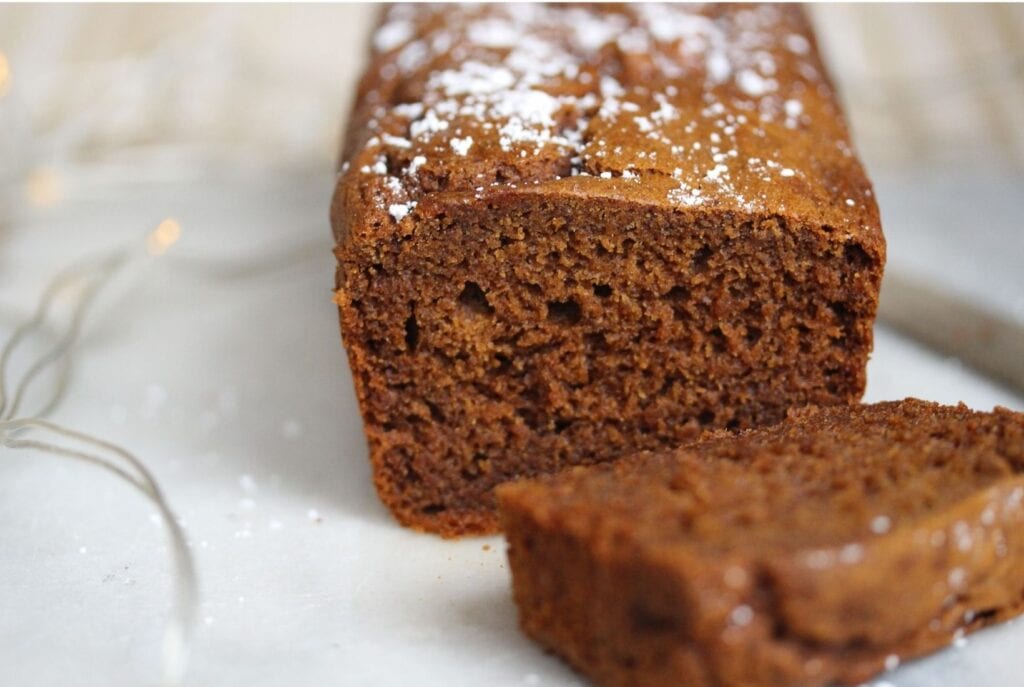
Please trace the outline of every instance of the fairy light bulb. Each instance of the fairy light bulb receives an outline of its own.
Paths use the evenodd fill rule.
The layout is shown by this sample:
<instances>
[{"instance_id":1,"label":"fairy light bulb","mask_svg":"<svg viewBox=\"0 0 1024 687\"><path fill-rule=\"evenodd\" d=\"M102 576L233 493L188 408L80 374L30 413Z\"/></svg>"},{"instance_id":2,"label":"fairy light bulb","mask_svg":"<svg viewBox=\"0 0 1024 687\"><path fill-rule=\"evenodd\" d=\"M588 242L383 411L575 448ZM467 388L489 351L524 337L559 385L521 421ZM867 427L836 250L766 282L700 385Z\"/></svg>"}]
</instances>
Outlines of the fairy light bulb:
<instances>
[{"instance_id":1,"label":"fairy light bulb","mask_svg":"<svg viewBox=\"0 0 1024 687\"><path fill-rule=\"evenodd\" d=\"M25 193L29 202L36 207L44 207L51 206L59 202L63 196L63 188L60 174L54 169L47 167L40 167L31 172L25 182Z\"/></svg>"},{"instance_id":2,"label":"fairy light bulb","mask_svg":"<svg viewBox=\"0 0 1024 687\"><path fill-rule=\"evenodd\" d=\"M7 58L3 52L0 52L0 97L5 96L9 89L11 77L10 66Z\"/></svg>"},{"instance_id":3,"label":"fairy light bulb","mask_svg":"<svg viewBox=\"0 0 1024 687\"><path fill-rule=\"evenodd\" d=\"M174 218L167 218L162 221L150 234L147 238L147 250L150 255L154 256L158 256L162 254L175 243L178 241L181 235L181 226Z\"/></svg>"}]
</instances>

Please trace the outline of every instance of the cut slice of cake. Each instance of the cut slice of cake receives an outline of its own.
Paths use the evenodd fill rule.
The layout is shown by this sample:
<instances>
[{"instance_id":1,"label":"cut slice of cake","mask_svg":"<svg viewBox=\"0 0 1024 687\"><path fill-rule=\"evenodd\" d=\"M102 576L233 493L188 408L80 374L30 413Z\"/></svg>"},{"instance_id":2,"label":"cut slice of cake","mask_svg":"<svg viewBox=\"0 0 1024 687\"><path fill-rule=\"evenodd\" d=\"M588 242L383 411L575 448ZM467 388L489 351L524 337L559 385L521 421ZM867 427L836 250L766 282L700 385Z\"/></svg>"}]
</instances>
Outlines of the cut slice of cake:
<instances>
[{"instance_id":1,"label":"cut slice of cake","mask_svg":"<svg viewBox=\"0 0 1024 687\"><path fill-rule=\"evenodd\" d=\"M1003 409L985 413L909 399L899 402L794 411L780 426L719 437L673 451L640 454L614 464L576 469L548 479L505 485L498 493L522 629L602 686L783 686L855 683L903 660L941 648L965 633L1021 613L1024 599L1024 415Z\"/></svg>"}]
</instances>

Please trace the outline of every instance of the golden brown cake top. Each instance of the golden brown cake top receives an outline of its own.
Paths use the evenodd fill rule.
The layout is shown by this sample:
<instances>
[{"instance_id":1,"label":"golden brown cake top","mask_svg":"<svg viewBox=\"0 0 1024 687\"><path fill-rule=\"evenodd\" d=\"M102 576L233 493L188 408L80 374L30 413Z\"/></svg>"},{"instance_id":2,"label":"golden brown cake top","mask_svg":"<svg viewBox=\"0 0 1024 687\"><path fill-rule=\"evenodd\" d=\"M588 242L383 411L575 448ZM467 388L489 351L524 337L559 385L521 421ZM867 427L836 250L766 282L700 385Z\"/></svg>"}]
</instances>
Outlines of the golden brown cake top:
<instances>
[{"instance_id":1,"label":"golden brown cake top","mask_svg":"<svg viewBox=\"0 0 1024 687\"><path fill-rule=\"evenodd\" d=\"M880 235L877 210L870 185L852 149L845 124L803 12L798 7L774 5L491 5L481 6L394 5L388 9L374 35L372 61L362 81L345 147L342 186L359 187L359 196L371 206L370 219L386 232L405 219L427 195L444 192L481 197L515 188L624 197L671 208L781 215L805 226L826 226L845 235Z\"/></svg>"}]
</instances>

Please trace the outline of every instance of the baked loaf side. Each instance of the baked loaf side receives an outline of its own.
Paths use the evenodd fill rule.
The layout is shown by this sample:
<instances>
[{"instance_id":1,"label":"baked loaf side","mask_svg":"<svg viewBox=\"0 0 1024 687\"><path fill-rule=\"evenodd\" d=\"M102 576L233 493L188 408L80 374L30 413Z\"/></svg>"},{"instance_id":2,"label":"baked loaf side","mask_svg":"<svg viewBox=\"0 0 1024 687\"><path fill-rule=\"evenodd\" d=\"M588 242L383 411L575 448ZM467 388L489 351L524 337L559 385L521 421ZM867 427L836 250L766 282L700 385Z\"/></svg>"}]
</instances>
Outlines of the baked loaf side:
<instances>
[{"instance_id":1,"label":"baked loaf side","mask_svg":"<svg viewBox=\"0 0 1024 687\"><path fill-rule=\"evenodd\" d=\"M380 496L403 523L449 535L495 530L493 487L507 480L610 459L627 451L675 446L709 428L746 428L777 422L793 405L847 403L861 396L885 251L872 189L856 157L802 10L785 6L496 6L397 6L389 9L374 37L375 49L352 115L332 211L338 262L336 300Z\"/></svg>"},{"instance_id":2,"label":"baked loaf side","mask_svg":"<svg viewBox=\"0 0 1024 687\"><path fill-rule=\"evenodd\" d=\"M569 471L552 479L506 485L498 491L521 624L525 632L604 686L787 686L857 683L901 661L946 646L965 633L1021 613L1024 600L1024 415L1000 409L987 414L910 399L902 402L796 411L781 425L711 440L670 452L642 454L605 466Z\"/></svg>"}]
</instances>

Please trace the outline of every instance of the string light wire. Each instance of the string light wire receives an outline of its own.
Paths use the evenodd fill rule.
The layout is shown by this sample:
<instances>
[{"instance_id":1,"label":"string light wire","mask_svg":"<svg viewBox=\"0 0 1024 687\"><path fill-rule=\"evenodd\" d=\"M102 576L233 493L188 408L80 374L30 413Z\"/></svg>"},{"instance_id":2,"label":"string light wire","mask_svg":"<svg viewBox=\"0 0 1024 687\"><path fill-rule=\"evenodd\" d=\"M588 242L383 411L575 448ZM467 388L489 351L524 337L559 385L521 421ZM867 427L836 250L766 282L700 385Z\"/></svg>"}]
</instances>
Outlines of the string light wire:
<instances>
[{"instance_id":1,"label":"string light wire","mask_svg":"<svg viewBox=\"0 0 1024 687\"><path fill-rule=\"evenodd\" d=\"M178 269L196 276L229 280L264 276L328 253L320 241L306 241L245 258L223 259L192 256L163 256L179 239L182 232L177 220L166 218L145 239L145 251L129 247L75 263L57 273L44 289L32 316L16 328L0 350L0 446L16 450L36 451L89 464L108 471L138 491L155 506L166 529L174 564L174 605L165 628L161 657L164 687L181 686L188 664L199 602L199 586L196 568L182 527L153 475L133 453L116 444L44 419L59 405L66 391L71 357L87 317L102 289L129 264L149 258L168 260ZM15 384L15 393L8 395L8 370L14 353L35 335L44 331L56 305L63 297L70 300L67 323L56 335L56 341L29 364ZM39 412L28 416L15 417L44 371L58 365L56 382ZM27 435L51 435L48 439Z\"/></svg>"},{"instance_id":2,"label":"string light wire","mask_svg":"<svg viewBox=\"0 0 1024 687\"><path fill-rule=\"evenodd\" d=\"M23 418L0 421L0 434L2 445L8 448L33 450L81 461L104 469L120 478L145 496L157 509L167 529L173 559L176 603L166 626L162 649L163 684L168 687L181 685L187 665L198 602L198 583L194 563L182 528L153 476L141 461L127 450L113 443L59 425L39 418ZM28 431L41 431L85 445L85 450L40 440L19 438Z\"/></svg>"},{"instance_id":3,"label":"string light wire","mask_svg":"<svg viewBox=\"0 0 1024 687\"><path fill-rule=\"evenodd\" d=\"M79 336L87 313L102 286L112 278L128 260L128 251L118 251L112 254L77 263L59 273L45 289L33 316L15 330L0 352L0 419L7 420L16 415L26 394L32 383L49 365L64 360L69 354ZM18 382L9 406L7 390L7 370L15 350L33 334L44 328L48 316L56 301L64 294L70 294L73 301L70 322L54 344L31 363ZM66 378L58 381L53 398L36 415L46 416L59 401L64 389Z\"/></svg>"},{"instance_id":4,"label":"string light wire","mask_svg":"<svg viewBox=\"0 0 1024 687\"><path fill-rule=\"evenodd\" d=\"M161 654L165 687L181 685L187 666L199 597L196 570L183 530L153 475L137 457L119 445L60 425L43 418L57 407L66 390L71 353L80 335L87 314L99 292L135 255L144 256L143 252L124 249L76 263L56 274L44 289L33 315L15 330L0 350L0 445L15 450L29 450L80 461L105 469L136 489L155 506L168 533L174 565L175 604L166 626ZM30 363L17 382L12 397L7 394L7 371L15 351L34 334L44 329L55 304L62 296L69 296L71 300L69 319L54 343ZM50 396L38 413L15 418L27 394L41 374L53 365L59 365L57 379ZM162 255L180 236L180 227L172 220L165 220L146 239L146 252L152 256ZM31 433L51 435L64 443L23 436Z\"/></svg>"}]
</instances>

